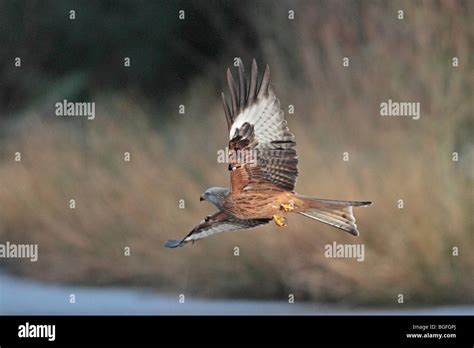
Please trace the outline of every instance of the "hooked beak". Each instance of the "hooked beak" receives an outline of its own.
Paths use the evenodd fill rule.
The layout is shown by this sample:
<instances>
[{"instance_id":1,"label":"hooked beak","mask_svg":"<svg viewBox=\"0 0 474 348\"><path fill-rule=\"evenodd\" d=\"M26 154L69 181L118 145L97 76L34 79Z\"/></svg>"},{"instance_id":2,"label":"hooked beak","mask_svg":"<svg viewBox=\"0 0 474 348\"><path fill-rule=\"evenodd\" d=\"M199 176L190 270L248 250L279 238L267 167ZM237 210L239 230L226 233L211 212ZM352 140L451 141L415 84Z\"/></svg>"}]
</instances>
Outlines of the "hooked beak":
<instances>
[{"instance_id":1,"label":"hooked beak","mask_svg":"<svg viewBox=\"0 0 474 348\"><path fill-rule=\"evenodd\" d=\"M202 194L200 197L200 201L202 201L206 200L204 196Z\"/></svg>"}]
</instances>

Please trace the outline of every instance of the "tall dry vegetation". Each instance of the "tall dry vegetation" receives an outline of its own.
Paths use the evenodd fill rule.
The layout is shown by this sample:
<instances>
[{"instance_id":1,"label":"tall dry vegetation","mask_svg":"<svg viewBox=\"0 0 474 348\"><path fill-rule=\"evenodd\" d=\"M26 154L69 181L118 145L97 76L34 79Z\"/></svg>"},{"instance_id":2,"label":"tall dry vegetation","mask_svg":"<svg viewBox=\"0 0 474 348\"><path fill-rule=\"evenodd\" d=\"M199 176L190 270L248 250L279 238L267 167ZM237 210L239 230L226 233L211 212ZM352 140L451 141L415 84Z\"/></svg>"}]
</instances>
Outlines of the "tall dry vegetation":
<instances>
[{"instance_id":1,"label":"tall dry vegetation","mask_svg":"<svg viewBox=\"0 0 474 348\"><path fill-rule=\"evenodd\" d=\"M154 112L129 95L97 96L97 119L93 121L71 119L59 120L51 114L28 113L14 135L2 140L0 171L0 240L39 243L40 257L37 263L10 261L9 268L17 273L41 279L84 284L126 284L214 297L235 297L284 298L293 292L298 298L349 303L394 304L400 292L409 304L473 302L472 272L474 263L470 250L473 244L473 108L472 3L452 2L408 2L399 4L331 2L289 2L287 7L295 10L296 20L288 22L286 6L260 3L252 14L266 60L271 65L273 85L286 112L289 104L295 105L295 115L287 115L290 128L295 134L301 161L297 192L321 197L375 201L372 207L356 210L361 237L357 238L302 217L290 218L288 229L271 226L218 236L175 251L162 248L165 239L181 237L214 208L198 201L199 194L209 186L228 186L228 174L225 165L217 163L217 150L226 146L227 135L218 92L204 75L181 95L162 102L173 106ZM389 100L421 102L421 119L383 118L379 116L379 103ZM332 243L365 243L365 261L324 258L324 245ZM171 121L150 124L150 114L159 118L166 113L175 115ZM224 62L210 73L224 83ZM396 17L397 8L405 9L405 20L399 21ZM186 115L177 114L176 104L186 104ZM13 162L14 152L22 152L22 162ZM342 67L342 57L350 57L350 68ZM452 56L459 57L460 67L451 67ZM123 162L123 152L131 152L131 162ZM460 162L452 162L452 151L459 152ZM77 200L74 211L68 207L70 198ZM229 52L235 55L252 56L252 52ZM185 199L186 209L179 209L178 200ZM349 152L350 162L342 161L343 152ZM452 247L459 247L459 257L452 256ZM124 247L131 247L131 256L124 256ZM240 247L240 257L232 254L235 246ZM404 209L397 208L398 199L404 200Z\"/></svg>"}]
</instances>

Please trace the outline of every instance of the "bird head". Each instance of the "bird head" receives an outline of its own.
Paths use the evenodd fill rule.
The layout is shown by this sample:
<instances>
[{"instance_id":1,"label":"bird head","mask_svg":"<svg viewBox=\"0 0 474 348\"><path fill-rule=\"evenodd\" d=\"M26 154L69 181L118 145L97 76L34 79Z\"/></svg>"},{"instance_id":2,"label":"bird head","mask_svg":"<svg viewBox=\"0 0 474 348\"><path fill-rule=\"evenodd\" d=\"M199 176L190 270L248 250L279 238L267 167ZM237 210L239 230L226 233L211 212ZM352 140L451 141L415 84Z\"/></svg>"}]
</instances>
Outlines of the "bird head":
<instances>
[{"instance_id":1,"label":"bird head","mask_svg":"<svg viewBox=\"0 0 474 348\"><path fill-rule=\"evenodd\" d=\"M213 204L218 208L221 209L222 207L222 203L223 199L227 196L229 192L229 188L216 187L212 187L208 189L200 196L200 201L208 201Z\"/></svg>"}]
</instances>

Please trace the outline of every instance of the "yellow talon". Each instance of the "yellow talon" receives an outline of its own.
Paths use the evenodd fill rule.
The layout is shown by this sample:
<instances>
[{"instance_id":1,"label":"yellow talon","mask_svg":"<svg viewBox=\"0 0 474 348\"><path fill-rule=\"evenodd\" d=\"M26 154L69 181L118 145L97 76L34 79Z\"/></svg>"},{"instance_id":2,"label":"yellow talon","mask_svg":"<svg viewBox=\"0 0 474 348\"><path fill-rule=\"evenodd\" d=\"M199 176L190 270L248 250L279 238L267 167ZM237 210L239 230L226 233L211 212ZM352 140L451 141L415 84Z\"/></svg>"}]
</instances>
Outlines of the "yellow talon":
<instances>
[{"instance_id":1,"label":"yellow talon","mask_svg":"<svg viewBox=\"0 0 474 348\"><path fill-rule=\"evenodd\" d=\"M287 224L287 219L283 216L277 215L273 215L273 219L274 219L276 225L280 227L285 227L289 224Z\"/></svg>"},{"instance_id":2,"label":"yellow talon","mask_svg":"<svg viewBox=\"0 0 474 348\"><path fill-rule=\"evenodd\" d=\"M289 203L283 203L279 206L286 212L292 212L295 208L294 209L294 204L291 200Z\"/></svg>"}]
</instances>

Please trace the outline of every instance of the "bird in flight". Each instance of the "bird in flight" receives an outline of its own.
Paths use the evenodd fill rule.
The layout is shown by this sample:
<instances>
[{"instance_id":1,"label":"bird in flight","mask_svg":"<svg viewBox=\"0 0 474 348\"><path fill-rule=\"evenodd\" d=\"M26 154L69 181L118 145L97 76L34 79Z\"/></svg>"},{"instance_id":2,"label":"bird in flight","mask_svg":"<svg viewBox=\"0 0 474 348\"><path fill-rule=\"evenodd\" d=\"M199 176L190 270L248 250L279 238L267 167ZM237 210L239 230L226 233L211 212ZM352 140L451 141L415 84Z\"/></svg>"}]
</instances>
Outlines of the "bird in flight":
<instances>
[{"instance_id":1,"label":"bird in flight","mask_svg":"<svg viewBox=\"0 0 474 348\"><path fill-rule=\"evenodd\" d=\"M259 83L257 65L254 58L251 65L250 80L248 82L241 59L238 66L239 82L237 86L229 68L227 71L227 81L230 94L230 104L222 92L223 105L229 132L229 155L230 188L214 187L208 189L201 195L200 200L212 203L218 211L208 216L181 240L167 240L165 247L175 248L218 233L256 227L274 221L278 227L287 227L287 214L296 213L330 225L345 231L355 236L359 235L352 208L370 205L368 201L352 201L321 199L297 194L295 188L298 159L295 147L294 136L289 130L278 100L270 84L270 68L266 66L262 79Z\"/></svg>"}]
</instances>

